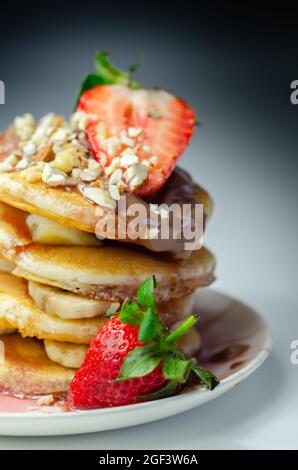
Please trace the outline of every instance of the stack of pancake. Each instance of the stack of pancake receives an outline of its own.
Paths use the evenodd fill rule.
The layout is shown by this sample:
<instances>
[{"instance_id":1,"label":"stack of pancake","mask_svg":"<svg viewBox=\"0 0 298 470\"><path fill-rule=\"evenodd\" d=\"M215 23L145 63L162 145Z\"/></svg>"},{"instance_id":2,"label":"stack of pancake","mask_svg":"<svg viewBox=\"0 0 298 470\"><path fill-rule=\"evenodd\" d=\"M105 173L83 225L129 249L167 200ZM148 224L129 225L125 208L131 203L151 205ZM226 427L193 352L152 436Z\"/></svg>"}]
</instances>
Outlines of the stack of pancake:
<instances>
[{"instance_id":1,"label":"stack of pancake","mask_svg":"<svg viewBox=\"0 0 298 470\"><path fill-rule=\"evenodd\" d=\"M135 298L139 285L153 273L157 279L156 297L159 313L170 328L192 312L195 289L209 285L214 279L214 256L205 248L186 253L181 250L181 240L169 240L167 244L159 240L137 239L133 243L128 239L101 240L95 236L96 220L105 214L105 210L86 198L74 187L50 187L42 181L30 182L22 177L22 170L14 168L0 172L0 336L5 348L5 362L0 367L0 390L16 394L40 395L66 392L77 368L82 362L89 344L106 320L105 314L115 312L126 298ZM213 202L204 190L192 182L191 177L181 170L176 169L154 202L203 203L205 221L211 216ZM0 161L4 161L17 145L15 131L11 128L0 136ZM180 343L180 348L189 357L194 356L200 347L200 339L196 330L192 328Z\"/></svg>"}]
</instances>

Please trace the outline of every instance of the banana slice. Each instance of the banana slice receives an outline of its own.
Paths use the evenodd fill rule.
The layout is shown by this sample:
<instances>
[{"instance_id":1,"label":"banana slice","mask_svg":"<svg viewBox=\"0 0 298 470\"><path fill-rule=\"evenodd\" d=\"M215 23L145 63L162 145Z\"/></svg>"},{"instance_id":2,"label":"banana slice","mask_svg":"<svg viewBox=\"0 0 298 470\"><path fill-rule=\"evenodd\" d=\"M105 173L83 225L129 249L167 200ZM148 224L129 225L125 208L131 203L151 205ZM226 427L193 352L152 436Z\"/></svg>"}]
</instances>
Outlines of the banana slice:
<instances>
[{"instance_id":1,"label":"banana slice","mask_svg":"<svg viewBox=\"0 0 298 470\"><path fill-rule=\"evenodd\" d=\"M45 340L44 343L46 353L49 359L65 367L74 368L79 368L84 360L88 347L88 346L70 343L53 341L49 340Z\"/></svg>"},{"instance_id":2,"label":"banana slice","mask_svg":"<svg viewBox=\"0 0 298 470\"><path fill-rule=\"evenodd\" d=\"M54 315L64 319L79 319L96 317L104 314L108 312L113 313L117 311L120 306L120 302L100 301L91 299L65 291L61 289L44 285L29 280L28 286L28 290L31 297L39 308L44 312L50 315Z\"/></svg>"},{"instance_id":3,"label":"banana slice","mask_svg":"<svg viewBox=\"0 0 298 470\"><path fill-rule=\"evenodd\" d=\"M26 222L28 227L33 241L44 244L63 245L86 246L101 246L102 242L95 237L95 235L75 229L67 227L55 222L34 214L31 214L27 217Z\"/></svg>"},{"instance_id":4,"label":"banana slice","mask_svg":"<svg viewBox=\"0 0 298 470\"><path fill-rule=\"evenodd\" d=\"M10 326L17 329L22 336L27 337L35 337L39 339L44 339L81 344L89 344L106 321L105 316L100 316L95 318L73 319L63 319L56 316L45 313L36 306L28 293L28 287L27 282L23 281L8 273L0 273L0 318L9 322Z\"/></svg>"}]
</instances>

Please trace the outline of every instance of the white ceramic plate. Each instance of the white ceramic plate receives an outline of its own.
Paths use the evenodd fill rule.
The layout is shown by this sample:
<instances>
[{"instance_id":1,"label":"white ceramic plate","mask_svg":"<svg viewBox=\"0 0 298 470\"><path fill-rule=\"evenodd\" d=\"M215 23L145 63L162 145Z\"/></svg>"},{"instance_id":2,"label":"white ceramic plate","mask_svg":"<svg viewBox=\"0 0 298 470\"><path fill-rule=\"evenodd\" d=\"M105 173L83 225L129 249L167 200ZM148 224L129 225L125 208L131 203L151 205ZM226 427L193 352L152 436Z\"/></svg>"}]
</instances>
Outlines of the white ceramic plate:
<instances>
[{"instance_id":1,"label":"white ceramic plate","mask_svg":"<svg viewBox=\"0 0 298 470\"><path fill-rule=\"evenodd\" d=\"M0 435L37 436L75 434L102 431L121 428L146 423L174 415L190 409L214 399L231 389L256 370L264 361L270 352L272 344L270 331L260 316L248 306L228 296L206 288L197 294L196 310L201 316L199 324L203 345L203 349L200 355L200 365L204 366L215 372L221 380L220 384L215 390L211 392L201 387L194 387L177 396L151 402L114 408L65 413L56 407L46 407L42 410L35 411L29 410L18 412L0 412ZM24 408L22 399L8 398L6 400L14 400L16 405Z\"/></svg>"}]
</instances>

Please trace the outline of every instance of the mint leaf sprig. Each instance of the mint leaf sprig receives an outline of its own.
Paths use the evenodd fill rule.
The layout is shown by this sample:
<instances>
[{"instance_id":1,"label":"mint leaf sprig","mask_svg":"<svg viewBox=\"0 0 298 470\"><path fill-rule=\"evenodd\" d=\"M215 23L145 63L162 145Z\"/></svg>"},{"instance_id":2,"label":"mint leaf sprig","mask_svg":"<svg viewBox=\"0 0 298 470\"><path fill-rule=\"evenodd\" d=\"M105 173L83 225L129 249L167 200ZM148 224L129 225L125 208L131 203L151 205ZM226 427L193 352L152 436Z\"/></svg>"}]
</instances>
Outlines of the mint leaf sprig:
<instances>
[{"instance_id":1,"label":"mint leaf sprig","mask_svg":"<svg viewBox=\"0 0 298 470\"><path fill-rule=\"evenodd\" d=\"M139 326L138 335L138 341L143 345L132 350L125 358L122 364L117 382L134 378L142 377L152 372L158 365L162 363L162 369L164 377L168 380L167 385L161 390L142 397L145 400L159 398L172 395L184 385L189 379L191 372L198 376L201 382L205 384L209 390L213 390L219 383L215 375L206 369L200 367L192 360L187 360L183 354L177 347L177 340L188 331L191 327L195 325L199 317L196 315L191 315L179 326L174 331L169 333L167 327L158 315L154 295L154 289L156 286L155 276L151 276L139 287L137 295L137 302L127 300L123 302L120 312L116 312L108 316L119 315L121 321L126 324L130 325Z\"/></svg>"},{"instance_id":2,"label":"mint leaf sprig","mask_svg":"<svg viewBox=\"0 0 298 470\"><path fill-rule=\"evenodd\" d=\"M118 84L128 86L135 89L140 88L140 84L135 80L133 79L133 75L140 65L140 63L133 65L129 67L128 71L123 71L117 68L110 62L108 58L112 53L105 51L100 51L96 53L95 62L95 73L88 74L84 79L82 83L78 94L77 103L82 93L96 86L101 85L111 85Z\"/></svg>"}]
</instances>

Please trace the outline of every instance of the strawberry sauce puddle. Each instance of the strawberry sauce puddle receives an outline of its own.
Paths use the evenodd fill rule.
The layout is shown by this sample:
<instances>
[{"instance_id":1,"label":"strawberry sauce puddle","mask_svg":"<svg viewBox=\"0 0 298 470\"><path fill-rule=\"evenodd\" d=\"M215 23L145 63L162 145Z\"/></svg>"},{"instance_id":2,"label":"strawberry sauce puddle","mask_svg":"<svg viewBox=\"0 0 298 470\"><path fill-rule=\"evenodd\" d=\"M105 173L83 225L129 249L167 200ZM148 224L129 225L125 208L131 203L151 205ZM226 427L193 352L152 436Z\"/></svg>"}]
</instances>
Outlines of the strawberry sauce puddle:
<instances>
[{"instance_id":1,"label":"strawberry sauce puddle","mask_svg":"<svg viewBox=\"0 0 298 470\"><path fill-rule=\"evenodd\" d=\"M63 398L57 398L55 402L51 405L41 405L37 402L41 396L32 397L18 396L11 395L7 393L0 393L0 413L30 413L43 414L64 413L64 402ZM198 361L204 363L204 367L208 367L215 372L221 380L228 375L228 370L234 369L233 365L240 367L247 361L235 362L239 355L238 347L232 346L229 348L223 349L221 355L211 356L209 351L203 348L198 355ZM193 378L183 392L189 391L199 385L197 380ZM243 353L246 348L242 347L241 352ZM233 353L232 355L231 349L233 349Z\"/></svg>"},{"instance_id":2,"label":"strawberry sauce puddle","mask_svg":"<svg viewBox=\"0 0 298 470\"><path fill-rule=\"evenodd\" d=\"M61 400L57 400L57 404L50 405L41 405L37 402L40 397L34 397L30 398L19 396L15 396L4 393L0 393L0 413L49 413L58 413L63 412L62 404Z\"/></svg>"}]
</instances>

